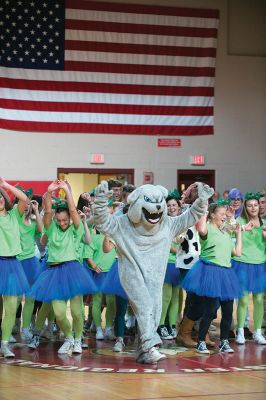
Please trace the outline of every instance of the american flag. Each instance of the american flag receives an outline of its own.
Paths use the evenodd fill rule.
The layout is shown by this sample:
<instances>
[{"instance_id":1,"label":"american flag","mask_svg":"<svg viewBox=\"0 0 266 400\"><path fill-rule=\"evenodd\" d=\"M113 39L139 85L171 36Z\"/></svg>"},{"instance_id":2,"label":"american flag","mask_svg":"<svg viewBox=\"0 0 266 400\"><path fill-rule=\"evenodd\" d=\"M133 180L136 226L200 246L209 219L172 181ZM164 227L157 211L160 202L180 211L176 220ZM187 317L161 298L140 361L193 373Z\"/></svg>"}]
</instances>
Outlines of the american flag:
<instances>
[{"instance_id":1,"label":"american flag","mask_svg":"<svg viewBox=\"0 0 266 400\"><path fill-rule=\"evenodd\" d=\"M213 115L216 48L219 14L218 10L170 7L133 4L109 3L79 0L0 0L0 128L7 129L40 132L65 132L152 135L202 135L213 134Z\"/></svg>"}]
</instances>

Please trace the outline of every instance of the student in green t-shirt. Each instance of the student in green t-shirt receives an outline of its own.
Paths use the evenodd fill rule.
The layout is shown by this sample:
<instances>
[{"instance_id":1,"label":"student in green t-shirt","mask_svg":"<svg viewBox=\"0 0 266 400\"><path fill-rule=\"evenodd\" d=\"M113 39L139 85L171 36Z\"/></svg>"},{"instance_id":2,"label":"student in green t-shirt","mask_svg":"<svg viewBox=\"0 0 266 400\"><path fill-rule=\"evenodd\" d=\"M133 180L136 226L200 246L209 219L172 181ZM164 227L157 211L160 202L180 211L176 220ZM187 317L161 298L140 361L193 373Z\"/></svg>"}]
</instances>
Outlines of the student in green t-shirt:
<instances>
[{"instance_id":1,"label":"student in green t-shirt","mask_svg":"<svg viewBox=\"0 0 266 400\"><path fill-rule=\"evenodd\" d=\"M56 322L65 335L65 339L64 344L58 350L58 354L65 354L72 350L73 353L82 353L81 341L83 325L83 295L96 292L97 288L90 275L80 262L80 243L83 239L84 235L84 228L74 202L70 186L67 182L60 180L56 180L49 185L45 198L45 211L43 219L44 227L44 232L48 239L48 258L47 262L48 268L38 277L28 295L46 303L52 303L52 307L55 314ZM52 206L52 193L57 190L64 190L66 200L58 200L55 205L55 215L53 219ZM66 315L67 305L69 299L73 324L73 330L76 338L73 338L72 327ZM36 341L38 346L40 332L35 332L32 341ZM33 348L34 343L30 343L29 347Z\"/></svg>"},{"instance_id":2,"label":"student in green t-shirt","mask_svg":"<svg viewBox=\"0 0 266 400\"><path fill-rule=\"evenodd\" d=\"M28 281L20 262L16 257L21 251L19 224L22 220L23 215L28 201L27 195L19 189L7 183L4 179L0 177L0 293L3 297L4 318L1 326L2 330L1 351L4 357L13 357L16 355L8 348L8 342L15 322L18 297L24 294L29 288ZM17 207L12 207L8 196L5 190L10 191L18 200Z\"/></svg>"},{"instance_id":3,"label":"student in green t-shirt","mask_svg":"<svg viewBox=\"0 0 266 400\"><path fill-rule=\"evenodd\" d=\"M198 230L200 237L201 251L199 260L188 273L183 281L182 285L186 290L194 295L194 299L189 306L185 317L181 324L192 321L196 321L200 318L197 352L205 354L209 354L205 339L211 323L215 316L218 308L221 307L222 317L220 327L220 341L219 352L231 353L235 352L230 346L228 341L233 311L233 303L235 298L239 298L241 294L238 278L231 267L231 255L240 256L242 247L241 234L241 228L239 224L236 224L235 229L236 241L234 245L230 234L223 229L226 218L226 205L222 200L218 202L211 204L208 211L208 224L207 221L207 215L200 220L198 224Z\"/></svg>"},{"instance_id":4,"label":"student in green t-shirt","mask_svg":"<svg viewBox=\"0 0 266 400\"><path fill-rule=\"evenodd\" d=\"M262 334L261 330L263 319L264 310L263 303L264 292L266 291L266 221L261 219L259 215L259 205L260 193L246 193L244 197L244 204L242 214L237 220L242 228L243 234L242 255L233 257L232 266L239 279L241 287L244 292L244 296L239 299L237 310L237 325L238 323L236 342L239 344L245 344L244 328L244 324L246 316L249 299L249 294L252 293L253 301L253 308L254 330L253 338L256 343L260 345L266 345L266 340Z\"/></svg>"}]
</instances>

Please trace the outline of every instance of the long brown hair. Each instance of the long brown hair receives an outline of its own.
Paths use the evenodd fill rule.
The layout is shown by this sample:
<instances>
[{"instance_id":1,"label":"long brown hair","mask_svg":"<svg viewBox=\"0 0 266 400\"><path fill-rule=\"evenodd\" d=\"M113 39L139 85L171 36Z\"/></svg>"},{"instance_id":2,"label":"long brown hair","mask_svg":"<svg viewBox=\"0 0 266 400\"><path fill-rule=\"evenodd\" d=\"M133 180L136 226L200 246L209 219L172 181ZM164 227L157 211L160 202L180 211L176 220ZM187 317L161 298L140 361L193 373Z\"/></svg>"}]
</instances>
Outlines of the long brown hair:
<instances>
[{"instance_id":1,"label":"long brown hair","mask_svg":"<svg viewBox=\"0 0 266 400\"><path fill-rule=\"evenodd\" d=\"M0 188L0 193L3 197L4 198L5 206L6 211L10 211L12 208L12 204L8 195L4 189Z\"/></svg>"}]
</instances>

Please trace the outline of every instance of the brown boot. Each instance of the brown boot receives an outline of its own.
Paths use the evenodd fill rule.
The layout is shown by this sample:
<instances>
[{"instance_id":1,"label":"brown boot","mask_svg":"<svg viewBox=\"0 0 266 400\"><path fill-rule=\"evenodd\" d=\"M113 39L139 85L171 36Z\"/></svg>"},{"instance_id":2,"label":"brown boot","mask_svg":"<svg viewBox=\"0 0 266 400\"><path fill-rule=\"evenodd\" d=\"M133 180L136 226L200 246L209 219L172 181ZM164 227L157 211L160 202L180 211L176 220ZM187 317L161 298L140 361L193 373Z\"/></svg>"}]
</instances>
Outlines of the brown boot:
<instances>
[{"instance_id":1,"label":"brown boot","mask_svg":"<svg viewBox=\"0 0 266 400\"><path fill-rule=\"evenodd\" d=\"M215 347L215 342L211 340L209 335L208 332L205 338L206 345L210 347Z\"/></svg>"},{"instance_id":2,"label":"brown boot","mask_svg":"<svg viewBox=\"0 0 266 400\"><path fill-rule=\"evenodd\" d=\"M187 347L196 347L197 345L197 343L191 338L191 334L195 321L193 321L184 316L184 317L180 325L178 334L176 338L177 345L178 344Z\"/></svg>"}]
</instances>

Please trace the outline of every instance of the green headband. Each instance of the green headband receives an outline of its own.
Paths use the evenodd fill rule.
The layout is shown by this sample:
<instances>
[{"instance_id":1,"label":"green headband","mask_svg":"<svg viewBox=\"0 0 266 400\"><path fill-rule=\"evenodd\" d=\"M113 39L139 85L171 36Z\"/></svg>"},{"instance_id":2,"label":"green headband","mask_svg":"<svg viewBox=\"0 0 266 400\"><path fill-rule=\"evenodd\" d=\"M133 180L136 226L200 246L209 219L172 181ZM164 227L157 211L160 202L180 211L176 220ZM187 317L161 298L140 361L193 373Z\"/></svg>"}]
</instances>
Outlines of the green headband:
<instances>
[{"instance_id":1,"label":"green headband","mask_svg":"<svg viewBox=\"0 0 266 400\"><path fill-rule=\"evenodd\" d=\"M180 194L177 189L175 189L173 190L168 192L168 196L166 197L171 197L177 199L175 200L179 200L181 198Z\"/></svg>"},{"instance_id":2,"label":"green headband","mask_svg":"<svg viewBox=\"0 0 266 400\"><path fill-rule=\"evenodd\" d=\"M217 200L218 201L213 204L216 204L218 206L228 206L230 204L231 200L229 199L230 200L225 200L222 198L221 198Z\"/></svg>"},{"instance_id":3,"label":"green headband","mask_svg":"<svg viewBox=\"0 0 266 400\"><path fill-rule=\"evenodd\" d=\"M52 209L68 209L68 205L66 201L66 200L54 197L52 199L56 202L52 204Z\"/></svg>"},{"instance_id":4,"label":"green headband","mask_svg":"<svg viewBox=\"0 0 266 400\"><path fill-rule=\"evenodd\" d=\"M244 197L245 200L248 200L255 199L259 201L260 198L264 196L259 192L255 193L249 192L247 192Z\"/></svg>"},{"instance_id":5,"label":"green headband","mask_svg":"<svg viewBox=\"0 0 266 400\"><path fill-rule=\"evenodd\" d=\"M22 188L18 185L15 186L15 187L20 190L28 197L32 196L33 192L33 190L34 189L30 188L27 190L26 190Z\"/></svg>"}]
</instances>

